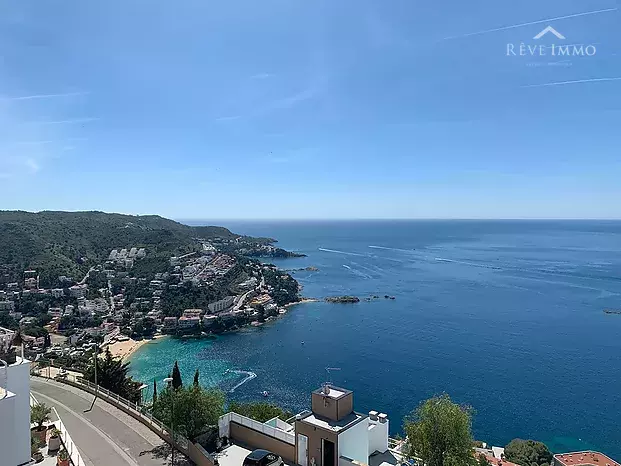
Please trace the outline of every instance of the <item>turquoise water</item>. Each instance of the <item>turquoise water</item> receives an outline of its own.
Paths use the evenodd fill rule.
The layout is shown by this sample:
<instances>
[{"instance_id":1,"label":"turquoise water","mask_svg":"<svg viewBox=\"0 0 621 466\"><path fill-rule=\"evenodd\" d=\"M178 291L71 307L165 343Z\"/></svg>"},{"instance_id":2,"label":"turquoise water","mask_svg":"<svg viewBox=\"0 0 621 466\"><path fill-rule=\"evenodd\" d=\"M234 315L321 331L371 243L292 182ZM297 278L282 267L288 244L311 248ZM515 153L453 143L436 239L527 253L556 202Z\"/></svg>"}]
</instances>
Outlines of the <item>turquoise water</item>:
<instances>
[{"instance_id":1,"label":"turquoise water","mask_svg":"<svg viewBox=\"0 0 621 466\"><path fill-rule=\"evenodd\" d=\"M319 297L342 294L396 296L395 301L382 299L351 305L336 305L319 302L295 306L284 318L262 328L246 330L212 340L184 341L169 339L142 347L132 358L132 374L146 382L166 377L176 359L188 384L198 366L202 384L226 389L232 399L262 399L262 391L269 391L269 399L295 411L309 407L309 392L327 378L325 367L340 367L329 376L335 383L354 389L356 409L363 412L374 408L390 415L392 433L399 432L403 417L422 400L442 391L477 410L474 422L475 437L502 446L515 437L544 440L555 451L593 448L621 458L621 316L604 315L603 308L621 308L621 222L580 222L404 221L398 222L223 223L237 233L278 238L280 246L306 253L309 257L276 261L283 268L318 266L319 272L297 272L293 275L304 285L304 296Z\"/></svg>"}]
</instances>

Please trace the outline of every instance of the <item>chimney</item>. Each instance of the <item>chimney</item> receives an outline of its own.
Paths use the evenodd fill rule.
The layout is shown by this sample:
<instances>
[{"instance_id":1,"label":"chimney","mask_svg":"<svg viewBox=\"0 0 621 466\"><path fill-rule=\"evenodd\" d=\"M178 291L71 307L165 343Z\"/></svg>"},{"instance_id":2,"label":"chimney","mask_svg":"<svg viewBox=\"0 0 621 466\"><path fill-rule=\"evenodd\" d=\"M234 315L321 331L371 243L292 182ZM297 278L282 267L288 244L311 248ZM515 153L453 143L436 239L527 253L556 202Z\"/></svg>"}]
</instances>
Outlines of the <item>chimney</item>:
<instances>
[{"instance_id":1,"label":"chimney","mask_svg":"<svg viewBox=\"0 0 621 466\"><path fill-rule=\"evenodd\" d=\"M380 450L382 453L388 450L388 446L389 428L388 416L384 413L380 413L378 416L379 420L378 428L382 434L381 435L382 446L383 450Z\"/></svg>"},{"instance_id":2,"label":"chimney","mask_svg":"<svg viewBox=\"0 0 621 466\"><path fill-rule=\"evenodd\" d=\"M371 455L375 452L384 453L388 450L388 446L389 424L387 415L383 413L379 413L376 411L369 411L369 427L368 431L369 437L369 455Z\"/></svg>"}]
</instances>

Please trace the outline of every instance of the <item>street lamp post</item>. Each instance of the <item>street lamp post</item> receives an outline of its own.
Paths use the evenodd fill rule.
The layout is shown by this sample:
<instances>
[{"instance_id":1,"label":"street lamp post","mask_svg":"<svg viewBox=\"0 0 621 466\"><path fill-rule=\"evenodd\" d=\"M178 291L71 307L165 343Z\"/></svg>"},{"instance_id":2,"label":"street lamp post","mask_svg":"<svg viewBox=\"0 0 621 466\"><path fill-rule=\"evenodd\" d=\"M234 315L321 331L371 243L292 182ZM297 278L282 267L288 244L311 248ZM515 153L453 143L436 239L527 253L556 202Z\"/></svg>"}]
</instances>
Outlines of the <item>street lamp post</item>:
<instances>
[{"instance_id":1,"label":"street lamp post","mask_svg":"<svg viewBox=\"0 0 621 466\"><path fill-rule=\"evenodd\" d=\"M93 359L94 369L94 374L95 392L93 400L91 405L89 409L84 412L88 412L92 410L96 400L98 396L98 389L97 370L98 358L99 350L99 346L97 346L94 351Z\"/></svg>"},{"instance_id":2,"label":"street lamp post","mask_svg":"<svg viewBox=\"0 0 621 466\"><path fill-rule=\"evenodd\" d=\"M168 377L164 379L163 378L163 382L168 383L168 384L172 391L171 394L171 465L175 466L174 465L175 450L174 423L174 407L175 397L174 388L172 388L172 383L173 379L172 377Z\"/></svg>"}]
</instances>

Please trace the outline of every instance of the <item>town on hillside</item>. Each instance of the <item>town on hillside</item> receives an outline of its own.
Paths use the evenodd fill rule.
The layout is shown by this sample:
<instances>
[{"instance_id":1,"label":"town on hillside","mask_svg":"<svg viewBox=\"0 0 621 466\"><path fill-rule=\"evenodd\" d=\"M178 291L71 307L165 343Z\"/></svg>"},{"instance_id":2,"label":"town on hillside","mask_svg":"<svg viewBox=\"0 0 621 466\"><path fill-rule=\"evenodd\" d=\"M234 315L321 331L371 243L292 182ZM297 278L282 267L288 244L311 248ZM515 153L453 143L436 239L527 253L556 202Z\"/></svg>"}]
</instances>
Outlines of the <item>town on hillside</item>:
<instances>
[{"instance_id":1,"label":"town on hillside","mask_svg":"<svg viewBox=\"0 0 621 466\"><path fill-rule=\"evenodd\" d=\"M92 350L99 345L107 345L119 341L147 339L163 334L185 337L199 337L238 329L248 325L258 326L285 313L287 305L299 301L299 285L287 272L248 256L280 256L291 254L268 243L238 237L234 238L197 239L201 247L187 254L167 257L166 261L149 261L149 249L129 244L108 251L102 263L92 265L84 277L58 276L56 286L46 287L41 284L38 270L24 270L22 281L0 284L0 326L15 330L20 329L31 356L55 360L63 366L79 368L85 364Z\"/></svg>"}]
</instances>

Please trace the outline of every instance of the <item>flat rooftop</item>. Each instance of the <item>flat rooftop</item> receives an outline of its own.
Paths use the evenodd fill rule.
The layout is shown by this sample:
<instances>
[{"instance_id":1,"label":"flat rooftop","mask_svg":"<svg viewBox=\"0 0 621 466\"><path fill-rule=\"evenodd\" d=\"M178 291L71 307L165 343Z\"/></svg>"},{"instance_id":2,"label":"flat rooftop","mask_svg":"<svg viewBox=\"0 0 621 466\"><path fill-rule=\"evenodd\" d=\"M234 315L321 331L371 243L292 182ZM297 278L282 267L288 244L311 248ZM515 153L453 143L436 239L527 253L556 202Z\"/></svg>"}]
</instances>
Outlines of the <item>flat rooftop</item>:
<instances>
[{"instance_id":1,"label":"flat rooftop","mask_svg":"<svg viewBox=\"0 0 621 466\"><path fill-rule=\"evenodd\" d=\"M574 452L554 455L554 458L560 463L565 466L621 466L620 464L603 454L598 452L588 451L583 451L581 452Z\"/></svg>"},{"instance_id":2,"label":"flat rooftop","mask_svg":"<svg viewBox=\"0 0 621 466\"><path fill-rule=\"evenodd\" d=\"M321 416L317 416L315 413L311 413L299 421L301 421L319 427L337 432L346 429L367 417L368 416L362 414L353 412L339 421L332 420Z\"/></svg>"},{"instance_id":3,"label":"flat rooftop","mask_svg":"<svg viewBox=\"0 0 621 466\"><path fill-rule=\"evenodd\" d=\"M329 386L328 394L324 393L324 386L318 389L313 392L314 393L334 399L338 399L342 397L351 393L351 390L344 389L339 387Z\"/></svg>"}]
</instances>

